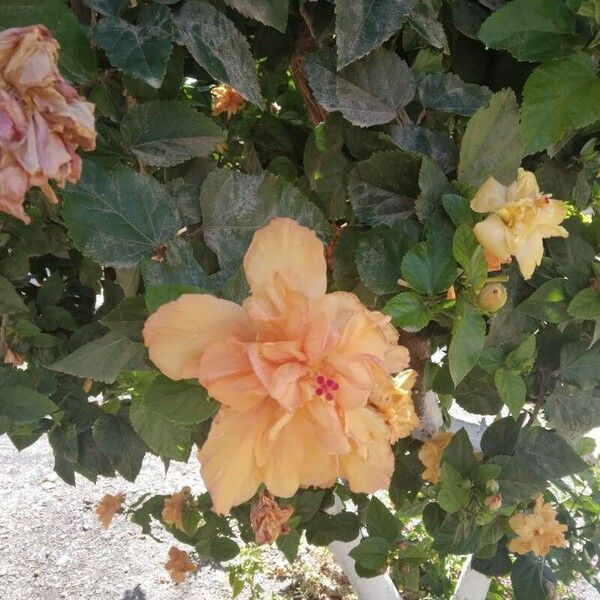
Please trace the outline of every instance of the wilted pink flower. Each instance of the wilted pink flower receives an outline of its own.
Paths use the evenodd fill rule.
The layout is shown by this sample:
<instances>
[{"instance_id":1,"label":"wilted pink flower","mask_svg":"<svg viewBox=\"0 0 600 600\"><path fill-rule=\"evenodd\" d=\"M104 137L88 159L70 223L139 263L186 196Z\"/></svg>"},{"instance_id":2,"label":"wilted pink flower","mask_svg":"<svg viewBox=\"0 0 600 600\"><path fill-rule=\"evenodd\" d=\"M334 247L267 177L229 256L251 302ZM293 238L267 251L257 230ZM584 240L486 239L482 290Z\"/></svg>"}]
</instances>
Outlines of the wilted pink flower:
<instances>
[{"instance_id":1,"label":"wilted pink flower","mask_svg":"<svg viewBox=\"0 0 600 600\"><path fill-rule=\"evenodd\" d=\"M57 66L59 45L43 25L8 29L0 33L0 209L27 223L30 221L23 208L25 193L33 186L39 186L51 203L58 201L48 181L53 180L62 188L67 181L76 182L81 174L81 159L76 153L78 146L87 151L95 149L96 136L94 120L94 105L86 101L61 76Z\"/></svg>"}]
</instances>

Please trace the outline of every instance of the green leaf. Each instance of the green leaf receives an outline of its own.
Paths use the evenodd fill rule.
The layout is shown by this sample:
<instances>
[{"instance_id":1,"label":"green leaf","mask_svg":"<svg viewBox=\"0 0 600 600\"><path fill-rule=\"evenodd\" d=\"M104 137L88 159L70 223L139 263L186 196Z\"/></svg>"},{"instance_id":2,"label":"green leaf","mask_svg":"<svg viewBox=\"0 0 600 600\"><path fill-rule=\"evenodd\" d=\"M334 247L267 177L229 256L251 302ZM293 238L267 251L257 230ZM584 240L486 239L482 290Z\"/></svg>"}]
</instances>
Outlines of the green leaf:
<instances>
[{"instance_id":1,"label":"green leaf","mask_svg":"<svg viewBox=\"0 0 600 600\"><path fill-rule=\"evenodd\" d=\"M589 388L580 388L566 383L558 386L548 397L544 407L544 412L556 429L567 438L576 440L589 431L600 426L600 395L597 387Z\"/></svg>"},{"instance_id":2,"label":"green leaf","mask_svg":"<svg viewBox=\"0 0 600 600\"><path fill-rule=\"evenodd\" d=\"M410 243L398 232L383 226L378 226L369 230L360 239L356 252L356 263L360 277L367 287L377 294L383 294L395 292L399 289L398 280L401 275L401 261Z\"/></svg>"},{"instance_id":3,"label":"green leaf","mask_svg":"<svg viewBox=\"0 0 600 600\"><path fill-rule=\"evenodd\" d=\"M481 439L481 449L487 457L505 454L512 454L518 439L520 429L520 425L511 417L504 417L492 423L484 432Z\"/></svg>"},{"instance_id":4,"label":"green leaf","mask_svg":"<svg viewBox=\"0 0 600 600\"><path fill-rule=\"evenodd\" d=\"M76 463L78 459L79 451L78 447L77 432L75 427L72 423L64 422L53 427L48 433L48 440L51 446L56 459L61 459L67 462Z\"/></svg>"},{"instance_id":5,"label":"green leaf","mask_svg":"<svg viewBox=\"0 0 600 600\"><path fill-rule=\"evenodd\" d=\"M139 473L147 448L142 440L120 416L105 414L100 416L94 425L93 430L94 439L104 454L109 458L120 475L129 481L134 481Z\"/></svg>"},{"instance_id":6,"label":"green leaf","mask_svg":"<svg viewBox=\"0 0 600 600\"><path fill-rule=\"evenodd\" d=\"M433 47L442 50L445 54L449 54L449 48L448 41L441 22L437 19L441 3L436 0L416 0L415 6L408 17L408 21L413 29Z\"/></svg>"},{"instance_id":7,"label":"green leaf","mask_svg":"<svg viewBox=\"0 0 600 600\"><path fill-rule=\"evenodd\" d=\"M592 288L585 288L578 293L571 301L567 309L568 313L574 317L584 319L595 319L600 318L600 293Z\"/></svg>"},{"instance_id":8,"label":"green leaf","mask_svg":"<svg viewBox=\"0 0 600 600\"><path fill-rule=\"evenodd\" d=\"M408 331L418 331L424 328L429 322L432 316L430 309L424 304L419 296L412 292L405 292L395 296L389 300L383 309L384 313L392 317L392 323L396 326Z\"/></svg>"},{"instance_id":9,"label":"green leaf","mask_svg":"<svg viewBox=\"0 0 600 600\"><path fill-rule=\"evenodd\" d=\"M521 114L522 133L525 145L525 156L543 149L558 141L569 128L582 128L600 119L600 79L597 75L597 65L592 57L583 53L576 53L564 59L543 64L536 68L527 80L524 87Z\"/></svg>"},{"instance_id":10,"label":"green leaf","mask_svg":"<svg viewBox=\"0 0 600 600\"><path fill-rule=\"evenodd\" d=\"M575 17L563 0L514 0L490 15L479 30L479 37L488 47L508 51L519 60L524 61L539 62L561 58L573 50L578 41L575 25Z\"/></svg>"},{"instance_id":11,"label":"green leaf","mask_svg":"<svg viewBox=\"0 0 600 600\"><path fill-rule=\"evenodd\" d=\"M495 385L503 401L508 407L512 416L516 418L519 414L526 400L526 387L522 377L517 370L504 368L500 368L495 373Z\"/></svg>"},{"instance_id":12,"label":"green leaf","mask_svg":"<svg viewBox=\"0 0 600 600\"><path fill-rule=\"evenodd\" d=\"M268 173L257 175L248 175L233 171L217 170L209 174L202 187L200 202L203 216L203 232L206 243L216 254L222 269L235 270L239 265L256 230L267 224L276 216L287 217L297 220L300 224L312 229L324 240L328 240L331 234L330 226L320 210L292 185Z\"/></svg>"},{"instance_id":13,"label":"green leaf","mask_svg":"<svg viewBox=\"0 0 600 600\"><path fill-rule=\"evenodd\" d=\"M567 311L568 299L565 288L565 280L562 278L555 278L544 283L516 308L522 312L535 318L553 323L561 323L570 319L570 316Z\"/></svg>"},{"instance_id":14,"label":"green leaf","mask_svg":"<svg viewBox=\"0 0 600 600\"><path fill-rule=\"evenodd\" d=\"M93 161L85 161L83 174L78 183L67 186L63 215L73 242L85 255L91 256L103 264L118 267L134 266L144 256L149 258L161 245L175 235L181 224L171 209L167 189L151 176L122 167L109 171Z\"/></svg>"},{"instance_id":15,"label":"green leaf","mask_svg":"<svg viewBox=\"0 0 600 600\"><path fill-rule=\"evenodd\" d=\"M555 480L585 470L588 466L559 434L540 427L533 426L521 430L519 438L515 451L515 455L528 465L539 477L551 480Z\"/></svg>"},{"instance_id":16,"label":"green leaf","mask_svg":"<svg viewBox=\"0 0 600 600\"><path fill-rule=\"evenodd\" d=\"M389 136L396 145L403 150L415 152L430 159L445 173L449 173L456 168L458 160L458 151L456 145L448 133L444 131L432 130L427 127L411 124L402 125L394 124L389 126L388 131Z\"/></svg>"},{"instance_id":17,"label":"green leaf","mask_svg":"<svg viewBox=\"0 0 600 600\"><path fill-rule=\"evenodd\" d=\"M117 16L128 6L128 0L83 0L83 4L84 4L102 15Z\"/></svg>"},{"instance_id":18,"label":"green leaf","mask_svg":"<svg viewBox=\"0 0 600 600\"><path fill-rule=\"evenodd\" d=\"M457 229L454 235L453 242L453 255L464 270L468 283L473 286L476 290L482 286L486 279L488 274L487 263L484 256L482 248L477 241L473 233L471 224L462 224Z\"/></svg>"},{"instance_id":19,"label":"green leaf","mask_svg":"<svg viewBox=\"0 0 600 600\"><path fill-rule=\"evenodd\" d=\"M272 27L283 33L286 29L288 18L288 10L289 12L288 0L225 0L226 4L232 7L245 16Z\"/></svg>"},{"instance_id":20,"label":"green leaf","mask_svg":"<svg viewBox=\"0 0 600 600\"><path fill-rule=\"evenodd\" d=\"M197 384L188 383L184 381L173 381L160 374L144 392L143 399L144 406L147 411L161 415L167 420L176 423L190 425L203 422L212 416L220 405L208 396L206 390Z\"/></svg>"},{"instance_id":21,"label":"green leaf","mask_svg":"<svg viewBox=\"0 0 600 600\"><path fill-rule=\"evenodd\" d=\"M560 372L564 380L575 385L584 386L593 383L600 383L600 346L597 344L589 348L583 343L576 342L564 345L560 351Z\"/></svg>"},{"instance_id":22,"label":"green leaf","mask_svg":"<svg viewBox=\"0 0 600 600\"><path fill-rule=\"evenodd\" d=\"M340 111L347 120L361 127L366 127L388 123L396 118L399 110L413 99L415 91L414 78L406 63L392 51L380 47L358 61L344 68L338 73L336 69L336 58L334 49L328 49L306 56L305 67L310 85L320 105L329 112ZM394 77L389 77L389 73L394 73Z\"/></svg>"},{"instance_id":23,"label":"green leaf","mask_svg":"<svg viewBox=\"0 0 600 600\"><path fill-rule=\"evenodd\" d=\"M417 88L419 100L424 108L438 110L444 112L453 113L465 116L470 116L490 101L492 93L487 87L474 84L465 83L459 76L453 73L438 72L440 73L424 73L419 76Z\"/></svg>"},{"instance_id":24,"label":"green leaf","mask_svg":"<svg viewBox=\"0 0 600 600\"><path fill-rule=\"evenodd\" d=\"M285 556L289 563L293 563L297 557L298 553L301 536L301 532L293 528L288 534L278 536L276 543L278 548Z\"/></svg>"},{"instance_id":25,"label":"green leaf","mask_svg":"<svg viewBox=\"0 0 600 600\"><path fill-rule=\"evenodd\" d=\"M396 150L383 152L376 152L370 159L357 163L349 179L348 192L354 213L358 220L366 224L373 226L381 224L391 226L406 219L415 212L415 200L419 193L418 176L421 159L412 153Z\"/></svg>"},{"instance_id":26,"label":"green leaf","mask_svg":"<svg viewBox=\"0 0 600 600\"><path fill-rule=\"evenodd\" d=\"M309 521L306 531L306 539L311 544L321 546L325 546L336 540L348 542L352 541L359 535L360 525L357 515L348 511L343 511L334 515L319 513Z\"/></svg>"},{"instance_id":27,"label":"green leaf","mask_svg":"<svg viewBox=\"0 0 600 600\"><path fill-rule=\"evenodd\" d=\"M474 367L454 390L454 397L457 403L464 409L471 413L495 415L499 412L502 406L502 402L491 378L487 373L478 367Z\"/></svg>"},{"instance_id":28,"label":"green leaf","mask_svg":"<svg viewBox=\"0 0 600 600\"><path fill-rule=\"evenodd\" d=\"M343 0L335 3L336 17L336 36L338 55L338 68L342 68L381 45L397 31L401 28L415 4L414 0Z\"/></svg>"},{"instance_id":29,"label":"green leaf","mask_svg":"<svg viewBox=\"0 0 600 600\"><path fill-rule=\"evenodd\" d=\"M227 537L217 535L216 537L211 531L208 535L203 536L200 542L195 547L197 553L203 557L208 557L219 562L225 562L231 560L237 556L240 550L238 544L233 540Z\"/></svg>"},{"instance_id":30,"label":"green leaf","mask_svg":"<svg viewBox=\"0 0 600 600\"><path fill-rule=\"evenodd\" d=\"M100 20L96 29L95 38L99 46L104 49L112 65L126 74L143 81L155 89L161 87L167 68L167 63L172 51L173 27L171 12L167 7L155 4L144 4L141 9L136 26L118 17L107 16Z\"/></svg>"},{"instance_id":31,"label":"green leaf","mask_svg":"<svg viewBox=\"0 0 600 600\"><path fill-rule=\"evenodd\" d=\"M391 544L395 544L400 531L400 523L398 520L379 499L373 496L370 501L366 516L366 526L369 536L380 537L385 539Z\"/></svg>"},{"instance_id":32,"label":"green leaf","mask_svg":"<svg viewBox=\"0 0 600 600\"><path fill-rule=\"evenodd\" d=\"M164 167L174 166L191 158L205 156L211 153L220 142L224 141L224 133L212 119L196 111L189 103L176 101L159 101L141 104L132 108L126 113L121 122L121 130L125 144L138 159L148 165Z\"/></svg>"},{"instance_id":33,"label":"green leaf","mask_svg":"<svg viewBox=\"0 0 600 600\"><path fill-rule=\"evenodd\" d=\"M82 378L86 378L107 383L113 383L121 372L143 369L147 367L145 346L141 343L132 342L125 334L115 329L98 339L83 345L72 353L52 364L46 366L46 368Z\"/></svg>"},{"instance_id":34,"label":"green leaf","mask_svg":"<svg viewBox=\"0 0 600 600\"><path fill-rule=\"evenodd\" d=\"M473 470L479 465L473 453L473 448L468 435L465 429L462 428L454 434L450 442L443 452L443 462L452 466L458 473L464 479L471 477Z\"/></svg>"},{"instance_id":35,"label":"green leaf","mask_svg":"<svg viewBox=\"0 0 600 600\"><path fill-rule=\"evenodd\" d=\"M389 543L383 537L366 537L361 540L357 546L350 551L350 556L361 566L367 569L371 569L376 570L382 568L385 564L387 560L387 556L390 549Z\"/></svg>"},{"instance_id":36,"label":"green leaf","mask_svg":"<svg viewBox=\"0 0 600 600\"><path fill-rule=\"evenodd\" d=\"M0 275L0 313L9 315L17 313L27 312L27 308L20 296L10 281L4 277Z\"/></svg>"},{"instance_id":37,"label":"green leaf","mask_svg":"<svg viewBox=\"0 0 600 600\"><path fill-rule=\"evenodd\" d=\"M483 349L486 328L485 321L481 314L467 303L461 303L458 308L452 329L452 337L448 350L450 373L456 386L476 364Z\"/></svg>"},{"instance_id":38,"label":"green leaf","mask_svg":"<svg viewBox=\"0 0 600 600\"><path fill-rule=\"evenodd\" d=\"M258 81L255 62L246 39L226 16L209 3L199 0L186 0L176 13L175 19L179 32L180 40L188 49L193 58L216 80L230 85L248 100L258 105L262 105L262 98Z\"/></svg>"},{"instance_id":39,"label":"green leaf","mask_svg":"<svg viewBox=\"0 0 600 600\"><path fill-rule=\"evenodd\" d=\"M458 170L459 179L476 187L480 186L490 175L502 183L507 184L514 180L523 155L523 145L519 128L519 119L515 95L512 90L503 90L493 95L487 107L480 108L468 122L461 146Z\"/></svg>"},{"instance_id":40,"label":"green leaf","mask_svg":"<svg viewBox=\"0 0 600 600\"><path fill-rule=\"evenodd\" d=\"M526 374L530 372L533 368L536 356L536 338L535 334L531 334L522 341L517 348L516 348L507 355L505 362L508 367L512 369L516 369Z\"/></svg>"},{"instance_id":41,"label":"green leaf","mask_svg":"<svg viewBox=\"0 0 600 600\"><path fill-rule=\"evenodd\" d=\"M460 474L450 463L444 462L441 468L441 487L438 494L437 499L438 504L448 513L452 514L466 507L469 501L470 495L470 491L462 486L463 480Z\"/></svg>"},{"instance_id":42,"label":"green leaf","mask_svg":"<svg viewBox=\"0 0 600 600\"><path fill-rule=\"evenodd\" d=\"M530 555L518 556L512 566L511 573L511 579L515 600L548 600L555 597L556 585L556 580L552 572L541 557L534 557Z\"/></svg>"},{"instance_id":43,"label":"green leaf","mask_svg":"<svg viewBox=\"0 0 600 600\"><path fill-rule=\"evenodd\" d=\"M442 244L426 241L418 244L406 253L402 261L401 268L403 278L418 292L429 295L445 292L453 283L456 277L456 266L452 255L446 250Z\"/></svg>"},{"instance_id":44,"label":"green leaf","mask_svg":"<svg viewBox=\"0 0 600 600\"><path fill-rule=\"evenodd\" d=\"M90 42L77 18L67 7L66 3L62 0L3 0L0 4L0 28L20 27L38 24L45 24L60 44L59 65L62 73L69 79L76 82L87 82L96 75L96 62L90 46Z\"/></svg>"},{"instance_id":45,"label":"green leaf","mask_svg":"<svg viewBox=\"0 0 600 600\"><path fill-rule=\"evenodd\" d=\"M10 420L16 423L33 423L49 415L57 409L56 405L51 401L47 395L43 395L32 389L19 385L15 385L7 388L3 387L0 397L0 416Z\"/></svg>"}]
</instances>

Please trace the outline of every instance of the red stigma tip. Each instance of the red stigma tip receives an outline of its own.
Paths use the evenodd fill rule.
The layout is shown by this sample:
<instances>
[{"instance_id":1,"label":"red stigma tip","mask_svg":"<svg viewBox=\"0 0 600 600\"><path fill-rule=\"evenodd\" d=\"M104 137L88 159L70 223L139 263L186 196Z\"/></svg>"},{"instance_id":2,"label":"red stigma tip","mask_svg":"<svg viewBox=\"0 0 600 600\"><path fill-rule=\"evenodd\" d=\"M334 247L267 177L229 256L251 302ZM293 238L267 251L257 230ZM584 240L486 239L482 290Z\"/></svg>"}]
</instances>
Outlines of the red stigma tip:
<instances>
[{"instance_id":1,"label":"red stigma tip","mask_svg":"<svg viewBox=\"0 0 600 600\"><path fill-rule=\"evenodd\" d=\"M318 384L323 384L325 382L325 378L321 375L317 376L316 380Z\"/></svg>"},{"instance_id":2,"label":"red stigma tip","mask_svg":"<svg viewBox=\"0 0 600 600\"><path fill-rule=\"evenodd\" d=\"M333 395L331 393L327 393L325 397L327 401L328 400L330 401L333 400Z\"/></svg>"},{"instance_id":3,"label":"red stigma tip","mask_svg":"<svg viewBox=\"0 0 600 600\"><path fill-rule=\"evenodd\" d=\"M322 388L317 388L315 393L319 396L323 395L324 391Z\"/></svg>"}]
</instances>

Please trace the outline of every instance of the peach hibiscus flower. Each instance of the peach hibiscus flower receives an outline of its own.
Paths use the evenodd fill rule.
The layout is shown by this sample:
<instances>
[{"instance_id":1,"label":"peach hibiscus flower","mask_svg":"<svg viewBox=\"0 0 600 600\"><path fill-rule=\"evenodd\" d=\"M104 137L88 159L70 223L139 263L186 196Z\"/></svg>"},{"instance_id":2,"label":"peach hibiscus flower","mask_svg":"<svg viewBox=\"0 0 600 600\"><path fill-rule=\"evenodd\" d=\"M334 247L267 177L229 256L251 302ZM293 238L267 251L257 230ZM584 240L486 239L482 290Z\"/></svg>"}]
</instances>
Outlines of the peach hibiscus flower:
<instances>
[{"instance_id":1,"label":"peach hibiscus flower","mask_svg":"<svg viewBox=\"0 0 600 600\"><path fill-rule=\"evenodd\" d=\"M273 543L281 535L285 535L291 531L287 523L294 511L293 507L289 506L280 506L275 500L272 495L267 492L260 495L257 501L252 505L250 513L250 520L256 543L260 545Z\"/></svg>"},{"instance_id":2,"label":"peach hibiscus flower","mask_svg":"<svg viewBox=\"0 0 600 600\"><path fill-rule=\"evenodd\" d=\"M94 150L96 138L94 118L94 105L83 100L74 88L65 81L57 69L59 44L42 24L28 27L8 29L0 32L0 209L27 223L30 221L23 208L25 193L33 186L39 186L46 197L55 204L58 200L48 181L53 178L60 188L67 182L76 182L81 174L81 160L76 153L78 146L85 150Z\"/></svg>"},{"instance_id":3,"label":"peach hibiscus flower","mask_svg":"<svg viewBox=\"0 0 600 600\"><path fill-rule=\"evenodd\" d=\"M233 88L231 86L223 84L215 87L210 91L213 98L212 105L212 115L217 116L223 113L227 113L229 119L230 118L242 109L246 102L242 95Z\"/></svg>"},{"instance_id":4,"label":"peach hibiscus flower","mask_svg":"<svg viewBox=\"0 0 600 600\"><path fill-rule=\"evenodd\" d=\"M551 198L549 194L541 193L534 174L519 167L516 180L507 187L490 177L486 180L471 201L471 209L480 213L491 213L481 222L475 225L473 231L478 241L488 253L487 259L489 270L496 270L501 266L493 261L493 256L501 263L509 262L511 255L515 256L524 279L529 279L537 266L541 264L543 253L543 239L556 236L567 237L569 233L559 224L566 218L567 208L565 203Z\"/></svg>"},{"instance_id":5,"label":"peach hibiscus flower","mask_svg":"<svg viewBox=\"0 0 600 600\"><path fill-rule=\"evenodd\" d=\"M96 508L96 511L101 522L104 528L108 528L110 525L115 514L120 511L125 497L123 493L117 493L116 495L106 494L102 499Z\"/></svg>"},{"instance_id":6,"label":"peach hibiscus flower","mask_svg":"<svg viewBox=\"0 0 600 600\"><path fill-rule=\"evenodd\" d=\"M187 504L191 499L191 488L185 485L181 490L181 491L173 493L170 497L165 499L162 515L162 519L164 523L174 526L183 531L184 531L183 522L183 513Z\"/></svg>"},{"instance_id":7,"label":"peach hibiscus flower","mask_svg":"<svg viewBox=\"0 0 600 600\"><path fill-rule=\"evenodd\" d=\"M389 440L394 437L385 418L369 400L383 385L392 385L390 375L408 367L408 349L398 345L398 333L384 314L367 310L354 294L343 292L326 293L327 278L324 248L314 233L290 219L277 218L256 233L244 259L244 269L252 294L242 305L202 294L187 294L159 308L145 323L144 338L152 361L171 379L196 378L221 405L206 442L198 453L203 478L210 492L216 513L228 513L231 507L250 499L262 482L273 495L290 498L300 487L333 485L338 477L346 478L353 492L369 492L388 487L395 463Z\"/></svg>"},{"instance_id":8,"label":"peach hibiscus flower","mask_svg":"<svg viewBox=\"0 0 600 600\"><path fill-rule=\"evenodd\" d=\"M550 504L545 504L543 496L539 495L536 499L533 513L528 514L521 512L514 514L509 520L510 527L517 533L517 537L511 540L508 549L519 554L525 554L532 552L538 556L542 556L548 553L551 546L562 547L566 544L564 533L568 527L556 520L556 512Z\"/></svg>"},{"instance_id":9,"label":"peach hibiscus flower","mask_svg":"<svg viewBox=\"0 0 600 600\"><path fill-rule=\"evenodd\" d=\"M173 546L169 550L169 559L165 565L165 569L169 571L172 581L177 584L182 583L186 578L189 573L197 572L198 567L191 559L188 553Z\"/></svg>"}]
</instances>

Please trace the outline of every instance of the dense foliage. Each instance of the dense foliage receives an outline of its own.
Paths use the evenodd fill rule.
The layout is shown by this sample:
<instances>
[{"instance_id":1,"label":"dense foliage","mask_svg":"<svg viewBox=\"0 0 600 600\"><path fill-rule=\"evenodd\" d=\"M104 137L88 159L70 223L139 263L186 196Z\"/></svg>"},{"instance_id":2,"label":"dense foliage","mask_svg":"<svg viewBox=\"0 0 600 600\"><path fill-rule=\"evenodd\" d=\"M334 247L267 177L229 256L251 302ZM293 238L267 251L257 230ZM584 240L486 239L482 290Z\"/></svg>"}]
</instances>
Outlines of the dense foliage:
<instances>
[{"instance_id":1,"label":"dense foliage","mask_svg":"<svg viewBox=\"0 0 600 600\"><path fill-rule=\"evenodd\" d=\"M218 405L194 380L173 381L156 371L143 344L142 328L149 315L181 294L205 292L241 303L249 291L240 265L254 233L277 216L290 217L316 232L327 248L329 290L353 291L367 307L390 314L419 376L412 396L418 413L423 414L425 392L433 391L447 420L452 400L470 413L492 416L477 457L464 429L455 434L443 451L439 482L425 482L419 453L430 430L398 442L394 448L396 464L387 501L351 491L341 482L332 489L306 489L279 503L295 510L276 545L293 561L302 535L315 546L355 538L363 527L367 535L353 552L359 573L367 578L388 569L402 592L446 598L453 587L442 562L445 556L475 554L474 567L489 576L509 576L517 600L550 598L557 581L568 582L579 573L600 589L596 567L600 545L600 474L592 465L593 441L584 434L600 424L600 151L599 0L131 0L1 0L0 29L43 23L61 44L60 71L96 108L97 146L84 154L81 179L56 190L61 205L52 205L33 187L25 203L30 225L0 212L0 355L0 430L21 450L47 434L60 478L74 485L75 475L136 478L146 453L184 462L205 440ZM547 238L542 264L525 280L515 260L492 274L472 228L484 218L469 205L476 191L490 176L508 186L521 166L534 173L541 189L568 203L567 236ZM234 530L246 544L254 541L248 501L225 516L213 514L209 495L185 500L182 518L164 523L165 495L125 500L126 514L145 531L158 521L199 556L227 562L240 551ZM566 544L544 553L516 553L514 512L530 512L540 492L566 527ZM345 511L329 514L334 494L346 502Z\"/></svg>"}]
</instances>

